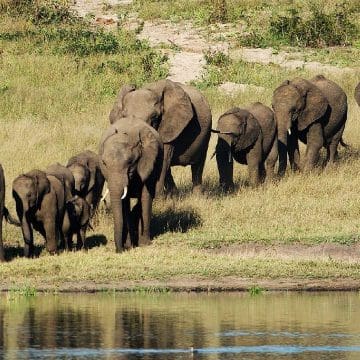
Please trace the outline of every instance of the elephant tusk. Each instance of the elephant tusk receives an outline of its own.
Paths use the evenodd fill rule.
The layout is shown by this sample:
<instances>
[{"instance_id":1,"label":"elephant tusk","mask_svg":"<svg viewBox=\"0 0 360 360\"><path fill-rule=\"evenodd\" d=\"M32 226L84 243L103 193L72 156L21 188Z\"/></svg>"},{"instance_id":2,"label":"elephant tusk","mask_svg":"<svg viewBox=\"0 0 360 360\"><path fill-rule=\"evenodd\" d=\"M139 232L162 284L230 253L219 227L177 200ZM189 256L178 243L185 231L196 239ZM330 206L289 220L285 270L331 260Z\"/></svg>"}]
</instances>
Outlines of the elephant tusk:
<instances>
[{"instance_id":1,"label":"elephant tusk","mask_svg":"<svg viewBox=\"0 0 360 360\"><path fill-rule=\"evenodd\" d=\"M105 201L106 198L109 193L109 189L107 188L104 194L101 199L101 201Z\"/></svg>"},{"instance_id":2,"label":"elephant tusk","mask_svg":"<svg viewBox=\"0 0 360 360\"><path fill-rule=\"evenodd\" d=\"M127 195L128 188L129 187L125 186L123 196L122 194L121 200L125 199Z\"/></svg>"},{"instance_id":3,"label":"elephant tusk","mask_svg":"<svg viewBox=\"0 0 360 360\"><path fill-rule=\"evenodd\" d=\"M216 154L216 150L215 150L210 159L211 161L213 159Z\"/></svg>"}]
</instances>

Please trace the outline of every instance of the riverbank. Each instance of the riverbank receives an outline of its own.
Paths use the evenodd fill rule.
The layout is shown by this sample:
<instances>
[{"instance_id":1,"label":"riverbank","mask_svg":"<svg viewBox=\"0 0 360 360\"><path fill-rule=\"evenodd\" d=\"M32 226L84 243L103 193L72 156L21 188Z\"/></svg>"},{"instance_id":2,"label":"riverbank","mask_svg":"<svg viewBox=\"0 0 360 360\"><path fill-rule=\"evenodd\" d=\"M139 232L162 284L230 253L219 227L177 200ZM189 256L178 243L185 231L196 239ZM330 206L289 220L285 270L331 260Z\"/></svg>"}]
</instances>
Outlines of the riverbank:
<instances>
[{"instance_id":1,"label":"riverbank","mask_svg":"<svg viewBox=\"0 0 360 360\"><path fill-rule=\"evenodd\" d=\"M56 292L141 291L147 292L188 291L208 292L215 291L246 291L269 290L273 291L360 290L360 269L357 259L358 246L332 246L331 250L324 248L321 255L319 247L287 246L271 246L257 245L246 252L245 247L235 249L197 250L186 247L166 246L154 244L145 248L139 248L117 254L105 246L91 249L86 253L82 252L66 253L56 256L43 255L36 259L17 258L6 264L0 264L1 283L0 291L21 291L25 289L33 289L37 291ZM314 252L313 257L310 250L316 248ZM293 251L293 256L288 255Z\"/></svg>"}]
</instances>

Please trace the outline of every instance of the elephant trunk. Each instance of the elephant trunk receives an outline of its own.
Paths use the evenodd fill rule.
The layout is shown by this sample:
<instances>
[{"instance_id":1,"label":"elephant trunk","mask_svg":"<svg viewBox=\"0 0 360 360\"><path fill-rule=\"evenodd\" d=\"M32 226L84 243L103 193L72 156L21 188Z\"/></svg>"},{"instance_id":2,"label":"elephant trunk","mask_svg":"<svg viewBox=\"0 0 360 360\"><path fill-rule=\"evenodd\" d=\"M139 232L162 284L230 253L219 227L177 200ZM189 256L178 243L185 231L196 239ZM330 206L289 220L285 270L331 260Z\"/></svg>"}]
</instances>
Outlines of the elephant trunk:
<instances>
[{"instance_id":1,"label":"elephant trunk","mask_svg":"<svg viewBox=\"0 0 360 360\"><path fill-rule=\"evenodd\" d=\"M278 129L278 142L279 162L279 168L278 172L279 176L284 176L286 170L287 164L287 156L288 138L288 134L287 129Z\"/></svg>"},{"instance_id":2,"label":"elephant trunk","mask_svg":"<svg viewBox=\"0 0 360 360\"><path fill-rule=\"evenodd\" d=\"M219 137L215 152L216 152L216 158L219 174L219 180L220 184L226 191L232 189L234 185L233 182L233 162L231 150L231 142L228 138L226 140L221 137Z\"/></svg>"},{"instance_id":3,"label":"elephant trunk","mask_svg":"<svg viewBox=\"0 0 360 360\"><path fill-rule=\"evenodd\" d=\"M118 253L123 251L123 240L125 231L124 228L124 221L125 215L123 209L123 200L127 195L127 187L128 181L120 181L117 180L109 181L108 186L110 194L111 207L112 209L114 224L114 238L116 249Z\"/></svg>"},{"instance_id":4,"label":"elephant trunk","mask_svg":"<svg viewBox=\"0 0 360 360\"><path fill-rule=\"evenodd\" d=\"M24 253L25 257L29 257L32 255L33 247L33 234L32 229L25 211L21 218L21 227L25 244L24 249Z\"/></svg>"}]
</instances>

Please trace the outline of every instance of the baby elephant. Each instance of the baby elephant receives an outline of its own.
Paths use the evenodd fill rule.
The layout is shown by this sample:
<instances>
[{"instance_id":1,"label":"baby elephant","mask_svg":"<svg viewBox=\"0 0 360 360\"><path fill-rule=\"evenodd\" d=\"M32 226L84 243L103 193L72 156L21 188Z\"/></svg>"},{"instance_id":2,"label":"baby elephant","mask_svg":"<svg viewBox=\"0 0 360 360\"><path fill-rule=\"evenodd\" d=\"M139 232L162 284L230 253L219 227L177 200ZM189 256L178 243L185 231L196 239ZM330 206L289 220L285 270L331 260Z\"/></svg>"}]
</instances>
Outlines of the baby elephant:
<instances>
[{"instance_id":1,"label":"baby elephant","mask_svg":"<svg viewBox=\"0 0 360 360\"><path fill-rule=\"evenodd\" d=\"M72 172L75 180L75 193L87 201L91 208L91 218L94 214L100 201L104 182L104 178L100 169L99 159L99 155L89 150L87 150L70 158L67 164L67 168Z\"/></svg>"},{"instance_id":2,"label":"baby elephant","mask_svg":"<svg viewBox=\"0 0 360 360\"><path fill-rule=\"evenodd\" d=\"M264 180L266 175L270 178L274 178L274 168L278 157L276 124L274 118L272 110L261 103L257 102L244 109L236 107L226 112L219 117L217 129L212 131L218 133L218 142L215 150L220 180L220 185L226 190L232 189L234 185L233 180L233 159L242 164L248 165L250 182L254 187Z\"/></svg>"},{"instance_id":3,"label":"baby elephant","mask_svg":"<svg viewBox=\"0 0 360 360\"><path fill-rule=\"evenodd\" d=\"M24 249L24 254L27 258L33 256L34 247L33 238L33 228L42 234L46 241L46 247L49 253L53 254L58 251L58 241L63 242L62 226L64 217L65 205L65 193L63 184L58 178L52 175L48 175L44 172L39 170L33 170L25 174L18 176L13 182L12 186L13 194L16 204L16 210L21 226L25 244Z\"/></svg>"},{"instance_id":4,"label":"baby elephant","mask_svg":"<svg viewBox=\"0 0 360 360\"><path fill-rule=\"evenodd\" d=\"M76 195L66 203L66 211L64 219L63 227L62 227L65 239L65 247L67 250L71 250L73 245L72 239L74 234L77 234L77 249L79 250L83 247L85 243L86 233L87 227L89 226L90 214L90 206L86 200Z\"/></svg>"}]
</instances>

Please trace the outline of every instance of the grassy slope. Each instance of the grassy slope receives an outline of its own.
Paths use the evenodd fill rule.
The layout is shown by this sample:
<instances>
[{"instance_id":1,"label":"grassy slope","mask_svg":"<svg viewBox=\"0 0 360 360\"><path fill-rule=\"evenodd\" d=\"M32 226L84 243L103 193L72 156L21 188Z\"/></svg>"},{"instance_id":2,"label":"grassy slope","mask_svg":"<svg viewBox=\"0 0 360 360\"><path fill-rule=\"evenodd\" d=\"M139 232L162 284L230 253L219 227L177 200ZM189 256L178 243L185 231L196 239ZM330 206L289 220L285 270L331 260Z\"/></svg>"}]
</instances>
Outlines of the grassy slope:
<instances>
[{"instance_id":1,"label":"grassy slope","mask_svg":"<svg viewBox=\"0 0 360 360\"><path fill-rule=\"evenodd\" d=\"M358 149L360 148L359 127L360 110L353 101L352 92L360 76L358 71L357 76L325 74L342 85L349 97L349 117L344 137L353 149L340 151L341 160L336 167L324 173L307 175L289 174L280 182L253 189L248 186L246 167L235 165L235 176L238 189L233 195L222 195L218 189L216 163L210 157L214 150L216 138L211 139L204 175L205 194L198 198L190 194L190 168L174 168L174 177L180 189L180 199L156 201L154 208L155 239L152 247L137 249L122 255L114 255L112 237L112 220L102 212L94 224L95 233L88 231L90 243L108 242L106 246L96 247L87 253L66 254L53 258L43 252L37 260L16 259L8 264L0 264L0 282L6 286L20 286L25 284L57 286L64 282L88 281L101 284L118 282L122 280L167 280L179 278L221 278L225 276L239 276L257 279L265 277L275 278L360 278L359 265L329 260L317 261L288 261L269 258L241 258L235 253L228 255L203 250L231 244L259 241L266 244L283 243L298 243L315 244L325 242L349 244L358 241L360 208L358 198L360 162ZM33 48L33 40L26 39L19 41L0 41L1 54L0 81L0 116L1 120L0 147L1 158L7 177L7 204L14 213L14 205L11 195L11 181L19 174L34 168L43 168L54 161L65 163L70 156L86 148L97 150L98 139L108 123L107 117L119 84L125 82L141 83L161 76L163 72L152 74L146 73L144 63L137 60L149 51L127 51L119 56L99 54L83 57L67 54L54 54L53 44ZM254 100L270 104L273 89L283 80L296 76L310 77L315 74L302 71L289 71L276 66L265 66L236 62L219 71L213 67L201 86L211 105L215 121L222 112L234 105L243 106ZM251 83L265 87L264 92L248 92L234 97L219 95L214 85L221 80ZM4 242L14 255L19 253L18 246L23 247L20 229L5 225ZM6 18L1 23L1 32L28 27L27 23ZM133 67L117 72L106 65L109 61L128 62Z\"/></svg>"}]
</instances>

